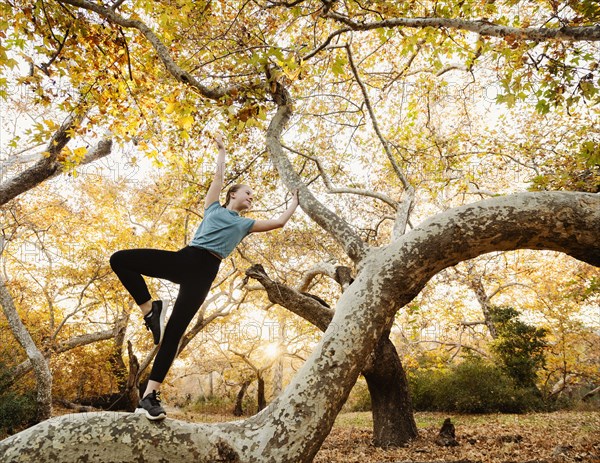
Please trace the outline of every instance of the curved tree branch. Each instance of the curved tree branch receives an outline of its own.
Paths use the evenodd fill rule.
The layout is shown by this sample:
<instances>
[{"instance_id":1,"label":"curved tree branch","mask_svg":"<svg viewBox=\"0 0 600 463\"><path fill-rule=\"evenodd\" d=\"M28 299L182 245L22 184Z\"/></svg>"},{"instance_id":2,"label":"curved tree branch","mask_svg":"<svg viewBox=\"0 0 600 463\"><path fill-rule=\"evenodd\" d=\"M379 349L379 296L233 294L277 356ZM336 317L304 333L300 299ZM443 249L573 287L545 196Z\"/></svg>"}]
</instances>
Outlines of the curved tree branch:
<instances>
[{"instance_id":1,"label":"curved tree branch","mask_svg":"<svg viewBox=\"0 0 600 463\"><path fill-rule=\"evenodd\" d=\"M472 20L452 18L393 18L371 22L357 22L337 12L330 10L325 16L344 24L353 30L362 31L384 28L398 28L402 27L413 28L424 28L428 27L461 30L477 33L483 36L508 37L514 39L538 41L545 41L553 39L567 41L600 41L600 25L549 28L545 27L531 27L521 28L498 25L484 20Z\"/></svg>"},{"instance_id":2,"label":"curved tree branch","mask_svg":"<svg viewBox=\"0 0 600 463\"><path fill-rule=\"evenodd\" d=\"M333 279L335 279L336 266L334 264L327 262L322 262L313 265L313 266L303 273L302 278L297 286L297 290L301 292L308 290L310 284L315 277L319 275L326 275Z\"/></svg>"},{"instance_id":3,"label":"curved tree branch","mask_svg":"<svg viewBox=\"0 0 600 463\"><path fill-rule=\"evenodd\" d=\"M300 282L297 286L296 289L301 292L307 291L312 280L319 275L325 275L337 282L344 292L353 280L351 267L337 265L327 262L322 262L314 265L306 271L304 273Z\"/></svg>"},{"instance_id":4,"label":"curved tree branch","mask_svg":"<svg viewBox=\"0 0 600 463\"><path fill-rule=\"evenodd\" d=\"M284 153L280 138L283 130L291 115L291 109L285 98L280 98L281 102L276 113L270 123L266 136L266 144L273 163L276 167L286 187L291 191L299 190L300 205L307 215L332 236L342 246L346 253L354 262L358 263L367 255L367 246L360 238L355 231L347 222L318 201L303 182L295 171L290 161Z\"/></svg>"},{"instance_id":5,"label":"curved tree branch","mask_svg":"<svg viewBox=\"0 0 600 463\"><path fill-rule=\"evenodd\" d=\"M79 335L58 343L54 349L50 350L46 350L43 354L45 358L49 358L51 353L60 354L68 351L72 349L94 343L100 341L112 339L120 332L126 328L127 317L126 316L117 321L114 328L96 332ZM31 360L28 359L13 368L10 373L11 378L10 383L12 384L20 379L24 375L28 373L33 367Z\"/></svg>"},{"instance_id":6,"label":"curved tree branch","mask_svg":"<svg viewBox=\"0 0 600 463\"><path fill-rule=\"evenodd\" d=\"M21 194L33 188L44 181L62 173L64 169L62 164L58 159L59 154L71 139L69 133L71 129L81 121L70 116L53 136L47 146L48 156L42 158L30 167L14 177L0 184L0 206ZM106 156L112 151L112 139L106 138L99 141L97 145L88 152L80 164L87 164Z\"/></svg>"},{"instance_id":7,"label":"curved tree branch","mask_svg":"<svg viewBox=\"0 0 600 463\"><path fill-rule=\"evenodd\" d=\"M261 283L267 293L269 300L273 303L278 304L305 319L314 325L322 331L326 330L333 317L334 311L326 307L316 300L286 285L280 284L269 278L262 265L256 264L246 270L246 275L255 279Z\"/></svg>"},{"instance_id":8,"label":"curved tree branch","mask_svg":"<svg viewBox=\"0 0 600 463\"><path fill-rule=\"evenodd\" d=\"M331 179L323 167L321 161L318 157L305 154L284 145L281 145L287 150L304 157L312 161L316 164L318 169L327 189L327 193L338 194L353 194L378 199L386 203L396 211L398 208L398 203L385 194L363 189L353 188L339 188L335 187Z\"/></svg>"},{"instance_id":9,"label":"curved tree branch","mask_svg":"<svg viewBox=\"0 0 600 463\"><path fill-rule=\"evenodd\" d=\"M313 50L306 55L302 57L301 61L305 62L309 60L315 56L324 49L328 47L328 46L335 37L347 32L351 32L353 28L345 28L332 32L323 43Z\"/></svg>"}]
</instances>

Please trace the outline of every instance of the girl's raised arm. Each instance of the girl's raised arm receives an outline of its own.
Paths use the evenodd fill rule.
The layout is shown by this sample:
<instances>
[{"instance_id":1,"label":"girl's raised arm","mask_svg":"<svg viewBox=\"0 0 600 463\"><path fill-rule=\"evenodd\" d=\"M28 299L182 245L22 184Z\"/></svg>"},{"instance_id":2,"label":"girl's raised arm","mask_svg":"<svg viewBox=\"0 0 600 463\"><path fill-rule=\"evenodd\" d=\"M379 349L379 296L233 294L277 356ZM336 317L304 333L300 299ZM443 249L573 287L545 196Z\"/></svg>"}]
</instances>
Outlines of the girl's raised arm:
<instances>
[{"instance_id":1,"label":"girl's raised arm","mask_svg":"<svg viewBox=\"0 0 600 463\"><path fill-rule=\"evenodd\" d=\"M265 232L273 230L278 228L282 228L287 222L291 217L299 204L298 195L298 190L292 192L292 200L290 205L287 210L282 213L281 216L276 219L266 220L257 220L254 224L250 231L254 233L259 232Z\"/></svg>"},{"instance_id":2,"label":"girl's raised arm","mask_svg":"<svg viewBox=\"0 0 600 463\"><path fill-rule=\"evenodd\" d=\"M218 153L215 171L213 179L206 196L204 207L206 208L214 202L219 200L220 191L222 190L224 181L225 160L226 152L221 133L217 133L214 138L214 140L218 148Z\"/></svg>"}]
</instances>

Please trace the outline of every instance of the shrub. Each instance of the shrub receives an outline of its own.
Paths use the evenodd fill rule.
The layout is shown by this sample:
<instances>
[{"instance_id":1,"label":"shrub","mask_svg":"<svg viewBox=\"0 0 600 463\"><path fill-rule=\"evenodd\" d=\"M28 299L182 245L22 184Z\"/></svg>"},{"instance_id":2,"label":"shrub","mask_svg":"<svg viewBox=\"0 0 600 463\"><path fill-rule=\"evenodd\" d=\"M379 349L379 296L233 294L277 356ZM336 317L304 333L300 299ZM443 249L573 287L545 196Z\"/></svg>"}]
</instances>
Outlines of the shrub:
<instances>
[{"instance_id":1,"label":"shrub","mask_svg":"<svg viewBox=\"0 0 600 463\"><path fill-rule=\"evenodd\" d=\"M468 413L491 413L496 412L519 413L543 408L543 404L537 396L537 391L521 387L500 368L475 357L470 357L461 363L445 370L419 370L411 372L409 376L413 404L416 410L423 410Z\"/></svg>"},{"instance_id":2,"label":"shrub","mask_svg":"<svg viewBox=\"0 0 600 463\"><path fill-rule=\"evenodd\" d=\"M0 395L0 437L4 437L15 433L33 423L35 419L37 411L37 405L35 399L35 394L31 393L22 395L15 392L8 392Z\"/></svg>"},{"instance_id":3,"label":"shrub","mask_svg":"<svg viewBox=\"0 0 600 463\"><path fill-rule=\"evenodd\" d=\"M34 423L37 415L37 405L32 387L28 380L24 379L17 384L12 385L11 367L0 359L0 392L0 424L0 439L15 433L28 426Z\"/></svg>"}]
</instances>

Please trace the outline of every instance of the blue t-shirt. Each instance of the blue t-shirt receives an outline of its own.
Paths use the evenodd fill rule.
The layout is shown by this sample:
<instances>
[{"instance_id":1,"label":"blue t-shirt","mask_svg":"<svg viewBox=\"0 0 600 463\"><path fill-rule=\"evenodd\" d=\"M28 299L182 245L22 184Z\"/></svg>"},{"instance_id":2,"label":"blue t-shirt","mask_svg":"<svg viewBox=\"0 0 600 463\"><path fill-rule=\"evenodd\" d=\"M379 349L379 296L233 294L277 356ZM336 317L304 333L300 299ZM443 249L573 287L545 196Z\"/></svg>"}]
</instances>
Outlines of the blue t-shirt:
<instances>
[{"instance_id":1,"label":"blue t-shirt","mask_svg":"<svg viewBox=\"0 0 600 463\"><path fill-rule=\"evenodd\" d=\"M223 258L227 257L250 231L256 220L242 217L236 212L221 206L217 200L206 208L204 217L189 245L206 249L215 253Z\"/></svg>"}]
</instances>

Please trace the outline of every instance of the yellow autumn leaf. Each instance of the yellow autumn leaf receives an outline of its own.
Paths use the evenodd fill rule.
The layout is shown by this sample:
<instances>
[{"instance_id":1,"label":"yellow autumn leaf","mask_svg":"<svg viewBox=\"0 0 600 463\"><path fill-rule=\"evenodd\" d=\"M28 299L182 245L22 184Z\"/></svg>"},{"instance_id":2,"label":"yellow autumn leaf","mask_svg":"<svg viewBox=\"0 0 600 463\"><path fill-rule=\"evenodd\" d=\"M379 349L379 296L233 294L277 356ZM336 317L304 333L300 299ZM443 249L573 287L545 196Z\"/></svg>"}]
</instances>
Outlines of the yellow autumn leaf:
<instances>
[{"instance_id":1,"label":"yellow autumn leaf","mask_svg":"<svg viewBox=\"0 0 600 463\"><path fill-rule=\"evenodd\" d=\"M55 130L58 127L55 121L49 119L45 119L47 120L44 120L44 124L51 130Z\"/></svg>"},{"instance_id":2,"label":"yellow autumn leaf","mask_svg":"<svg viewBox=\"0 0 600 463\"><path fill-rule=\"evenodd\" d=\"M178 125L185 130L189 130L193 124L194 120L193 116L189 115L180 118L178 122Z\"/></svg>"},{"instance_id":3,"label":"yellow autumn leaf","mask_svg":"<svg viewBox=\"0 0 600 463\"><path fill-rule=\"evenodd\" d=\"M80 147L73 150L73 159L77 161L82 161L85 156L87 152L88 151L86 147Z\"/></svg>"}]
</instances>

